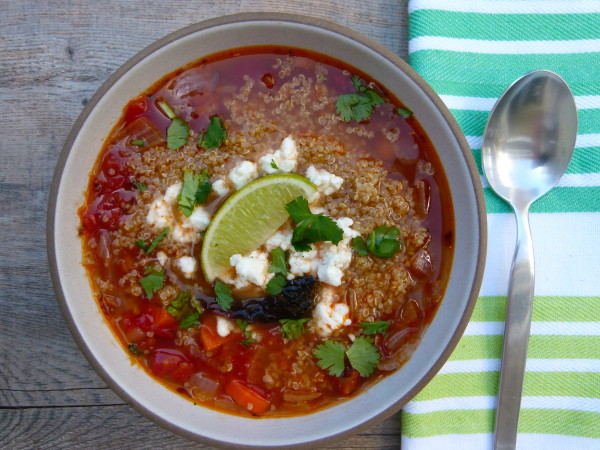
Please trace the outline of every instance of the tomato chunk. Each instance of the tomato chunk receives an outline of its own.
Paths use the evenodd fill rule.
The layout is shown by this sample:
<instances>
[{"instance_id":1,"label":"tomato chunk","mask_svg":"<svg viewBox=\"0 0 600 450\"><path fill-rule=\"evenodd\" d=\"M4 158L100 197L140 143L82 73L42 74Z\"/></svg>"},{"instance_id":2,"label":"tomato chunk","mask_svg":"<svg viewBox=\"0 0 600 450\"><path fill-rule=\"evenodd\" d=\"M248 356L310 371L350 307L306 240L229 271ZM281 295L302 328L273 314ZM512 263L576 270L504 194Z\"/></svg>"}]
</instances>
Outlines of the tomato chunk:
<instances>
[{"instance_id":1,"label":"tomato chunk","mask_svg":"<svg viewBox=\"0 0 600 450\"><path fill-rule=\"evenodd\" d=\"M193 365L180 351L173 349L157 349L151 353L149 360L149 365L151 370L157 377L168 378L177 383L183 383L189 379L193 371Z\"/></svg>"},{"instance_id":2,"label":"tomato chunk","mask_svg":"<svg viewBox=\"0 0 600 450\"><path fill-rule=\"evenodd\" d=\"M217 319L215 314L211 314L202 320L202 326L200 330L200 338L203 346L206 351L211 352L236 338L237 333L231 333L226 336L220 336L217 331Z\"/></svg>"},{"instance_id":3,"label":"tomato chunk","mask_svg":"<svg viewBox=\"0 0 600 450\"><path fill-rule=\"evenodd\" d=\"M245 384L239 380L231 380L226 384L225 389L226 393L239 405L247 409L252 413L258 415L263 414L270 405L270 401L264 396Z\"/></svg>"}]
</instances>

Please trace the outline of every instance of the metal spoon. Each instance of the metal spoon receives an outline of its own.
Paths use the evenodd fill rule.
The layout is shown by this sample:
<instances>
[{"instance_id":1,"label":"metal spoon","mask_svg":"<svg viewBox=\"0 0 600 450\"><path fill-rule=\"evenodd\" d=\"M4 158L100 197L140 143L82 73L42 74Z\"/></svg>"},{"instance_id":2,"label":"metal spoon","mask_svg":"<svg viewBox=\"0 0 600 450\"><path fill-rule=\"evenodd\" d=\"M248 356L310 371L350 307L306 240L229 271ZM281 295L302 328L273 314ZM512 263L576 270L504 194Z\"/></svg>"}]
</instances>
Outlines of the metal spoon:
<instances>
[{"instance_id":1,"label":"metal spoon","mask_svg":"<svg viewBox=\"0 0 600 450\"><path fill-rule=\"evenodd\" d=\"M528 216L530 205L549 191L558 181L566 170L573 152L577 131L577 113L574 98L567 84L554 72L539 70L527 74L516 81L506 90L492 110L484 134L482 146L482 161L485 174L493 190L511 205L516 215L517 233L517 242L512 264L508 295L494 441L494 449L515 449L517 429L531 320L534 285L534 256Z\"/></svg>"}]
</instances>

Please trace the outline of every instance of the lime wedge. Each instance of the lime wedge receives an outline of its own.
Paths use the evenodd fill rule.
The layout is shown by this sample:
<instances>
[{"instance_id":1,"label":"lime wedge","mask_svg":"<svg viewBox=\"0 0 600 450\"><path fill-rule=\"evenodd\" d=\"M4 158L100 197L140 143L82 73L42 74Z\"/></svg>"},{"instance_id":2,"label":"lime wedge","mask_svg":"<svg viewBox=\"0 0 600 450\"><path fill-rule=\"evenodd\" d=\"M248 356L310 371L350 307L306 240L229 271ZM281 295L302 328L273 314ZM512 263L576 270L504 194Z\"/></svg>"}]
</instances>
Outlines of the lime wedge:
<instances>
[{"instance_id":1,"label":"lime wedge","mask_svg":"<svg viewBox=\"0 0 600 450\"><path fill-rule=\"evenodd\" d=\"M299 196L310 198L316 191L316 187L305 177L294 174L275 174L260 178L250 183L229 197L215 214L205 234L201 255L201 264L206 280L212 283L216 277L230 267L230 257L235 254L246 254L256 249L266 242L286 221L290 217L285 207L288 203Z\"/></svg>"}]
</instances>

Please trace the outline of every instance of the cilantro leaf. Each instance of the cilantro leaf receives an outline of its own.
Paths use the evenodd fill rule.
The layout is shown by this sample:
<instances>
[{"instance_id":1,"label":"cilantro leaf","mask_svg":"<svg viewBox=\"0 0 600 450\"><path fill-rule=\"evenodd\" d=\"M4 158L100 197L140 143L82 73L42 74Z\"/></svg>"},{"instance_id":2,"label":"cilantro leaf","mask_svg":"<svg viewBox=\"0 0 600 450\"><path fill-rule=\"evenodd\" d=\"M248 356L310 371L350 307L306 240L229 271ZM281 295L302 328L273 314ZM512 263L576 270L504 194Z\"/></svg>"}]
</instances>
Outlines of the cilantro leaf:
<instances>
[{"instance_id":1,"label":"cilantro leaf","mask_svg":"<svg viewBox=\"0 0 600 450\"><path fill-rule=\"evenodd\" d=\"M345 348L340 342L328 340L325 340L322 344L318 345L313 351L313 353L318 359L317 364L322 368L328 370L330 375L335 376L341 376L345 369Z\"/></svg>"},{"instance_id":2,"label":"cilantro leaf","mask_svg":"<svg viewBox=\"0 0 600 450\"><path fill-rule=\"evenodd\" d=\"M287 268L286 255L284 251L280 248L276 248L271 251L272 262L267 272L274 273L278 273L283 275L287 275Z\"/></svg>"},{"instance_id":3,"label":"cilantro leaf","mask_svg":"<svg viewBox=\"0 0 600 450\"><path fill-rule=\"evenodd\" d=\"M133 355L138 356L144 353L142 351L135 342L133 343L128 346L128 349Z\"/></svg>"},{"instance_id":4,"label":"cilantro leaf","mask_svg":"<svg viewBox=\"0 0 600 450\"><path fill-rule=\"evenodd\" d=\"M352 75L352 83L356 92L352 93L339 95L336 104L336 112L344 122L348 122L352 120L359 122L367 120L372 116L374 107L385 103L385 99L374 89L366 87L358 76Z\"/></svg>"},{"instance_id":5,"label":"cilantro leaf","mask_svg":"<svg viewBox=\"0 0 600 450\"><path fill-rule=\"evenodd\" d=\"M249 325L250 324L246 321L242 319L236 319L236 322L239 328L243 331L245 339L239 343L248 347L250 343L252 343L256 342L256 339L250 338L252 334L252 332L251 331L247 329Z\"/></svg>"},{"instance_id":6,"label":"cilantro leaf","mask_svg":"<svg viewBox=\"0 0 600 450\"><path fill-rule=\"evenodd\" d=\"M392 323L389 321L378 321L376 322L364 322L359 324L360 327L363 328L365 335L384 334L385 335L387 330Z\"/></svg>"},{"instance_id":7,"label":"cilantro leaf","mask_svg":"<svg viewBox=\"0 0 600 450\"><path fill-rule=\"evenodd\" d=\"M203 169L199 176L200 178L198 188L195 195L196 203L199 204L205 204L209 195L212 191L212 184L209 180L208 171L207 169Z\"/></svg>"},{"instance_id":8,"label":"cilantro leaf","mask_svg":"<svg viewBox=\"0 0 600 450\"><path fill-rule=\"evenodd\" d=\"M248 346L252 343L257 342L256 339L250 338L252 339L246 339L240 342L240 344L247 346Z\"/></svg>"},{"instance_id":9,"label":"cilantro leaf","mask_svg":"<svg viewBox=\"0 0 600 450\"><path fill-rule=\"evenodd\" d=\"M169 126L167 130L167 145L169 149L176 150L186 144L189 134L189 126L183 119L176 117Z\"/></svg>"},{"instance_id":10,"label":"cilantro leaf","mask_svg":"<svg viewBox=\"0 0 600 450\"><path fill-rule=\"evenodd\" d=\"M406 108L397 108L396 111L396 113L402 117L406 118L410 118L413 114L414 113L410 110Z\"/></svg>"},{"instance_id":11,"label":"cilantro leaf","mask_svg":"<svg viewBox=\"0 0 600 450\"><path fill-rule=\"evenodd\" d=\"M304 333L305 329L305 324L311 319L307 318L297 319L298 320L290 319L282 319L278 321L281 323L281 331L284 338L291 340L297 339L299 337Z\"/></svg>"},{"instance_id":12,"label":"cilantro leaf","mask_svg":"<svg viewBox=\"0 0 600 450\"><path fill-rule=\"evenodd\" d=\"M146 191L147 187L143 182L137 181L135 184L138 191L142 192Z\"/></svg>"},{"instance_id":13,"label":"cilantro leaf","mask_svg":"<svg viewBox=\"0 0 600 450\"><path fill-rule=\"evenodd\" d=\"M368 252L366 244L364 239L360 236L357 236L352 239L352 245L356 253L361 256L367 256Z\"/></svg>"},{"instance_id":14,"label":"cilantro leaf","mask_svg":"<svg viewBox=\"0 0 600 450\"><path fill-rule=\"evenodd\" d=\"M188 305L190 300L192 296L191 292L187 291L183 291L178 294L176 298L170 302L166 309L169 314L175 318L179 318L183 309Z\"/></svg>"},{"instance_id":15,"label":"cilantro leaf","mask_svg":"<svg viewBox=\"0 0 600 450\"><path fill-rule=\"evenodd\" d=\"M167 226L151 243L149 247L145 250L146 254L148 254L152 252L160 243L164 238L170 231L170 230Z\"/></svg>"},{"instance_id":16,"label":"cilantro leaf","mask_svg":"<svg viewBox=\"0 0 600 450\"><path fill-rule=\"evenodd\" d=\"M286 208L290 216L296 225L293 231L292 239L292 243L296 251L307 251L311 249L309 244L322 241L329 241L336 245L343 239L343 230L332 219L321 214L313 214L310 210L307 200L304 197L300 196L287 204Z\"/></svg>"},{"instance_id":17,"label":"cilantro leaf","mask_svg":"<svg viewBox=\"0 0 600 450\"><path fill-rule=\"evenodd\" d=\"M154 270L154 268L148 267L145 272L147 276L139 280L145 292L146 296L151 300L154 294L154 293L163 288L164 284L164 280L165 272L164 268L158 271Z\"/></svg>"},{"instance_id":18,"label":"cilantro leaf","mask_svg":"<svg viewBox=\"0 0 600 450\"><path fill-rule=\"evenodd\" d=\"M207 169L203 169L199 175L187 170L184 170L182 189L178 197L178 208L187 218L191 215L196 205L197 204L206 202L208 196L212 190L212 185L209 180Z\"/></svg>"},{"instance_id":19,"label":"cilantro leaf","mask_svg":"<svg viewBox=\"0 0 600 450\"><path fill-rule=\"evenodd\" d=\"M373 255L384 258L392 257L400 248L400 243L398 240L399 234L399 230L394 227L381 226L374 230L369 236L367 240L367 246L369 250Z\"/></svg>"},{"instance_id":20,"label":"cilantro leaf","mask_svg":"<svg viewBox=\"0 0 600 450\"><path fill-rule=\"evenodd\" d=\"M139 139L132 141L131 144L137 146L141 147L145 145L144 141L142 139Z\"/></svg>"},{"instance_id":21,"label":"cilantro leaf","mask_svg":"<svg viewBox=\"0 0 600 450\"><path fill-rule=\"evenodd\" d=\"M218 303L224 311L228 310L233 302L233 298L231 288L225 284L217 280L214 286L215 294L217 303Z\"/></svg>"},{"instance_id":22,"label":"cilantro leaf","mask_svg":"<svg viewBox=\"0 0 600 450\"><path fill-rule=\"evenodd\" d=\"M168 118L172 120L176 118L176 115L168 104L167 102L162 99L158 101L157 100L157 105L161 110Z\"/></svg>"},{"instance_id":23,"label":"cilantro leaf","mask_svg":"<svg viewBox=\"0 0 600 450\"><path fill-rule=\"evenodd\" d=\"M279 170L278 166L277 165L273 159L272 159L270 164L271 168L273 168L275 170Z\"/></svg>"},{"instance_id":24,"label":"cilantro leaf","mask_svg":"<svg viewBox=\"0 0 600 450\"><path fill-rule=\"evenodd\" d=\"M223 122L218 116L214 116L209 119L209 123L207 130L201 131L198 141L198 145L203 148L208 149L214 149L218 148L223 144L227 137L227 132Z\"/></svg>"},{"instance_id":25,"label":"cilantro leaf","mask_svg":"<svg viewBox=\"0 0 600 450\"><path fill-rule=\"evenodd\" d=\"M200 324L199 317L200 319L200 314L198 310L193 310L192 312L186 315L180 320L179 324L179 328L182 329L188 329L192 327L197 326Z\"/></svg>"},{"instance_id":26,"label":"cilantro leaf","mask_svg":"<svg viewBox=\"0 0 600 450\"><path fill-rule=\"evenodd\" d=\"M359 336L345 353L352 367L359 372L360 375L364 377L368 376L373 373L381 357L381 356L377 348L373 343L372 338L364 336Z\"/></svg>"},{"instance_id":27,"label":"cilantro leaf","mask_svg":"<svg viewBox=\"0 0 600 450\"><path fill-rule=\"evenodd\" d=\"M281 274L277 274L267 283L266 288L267 293L271 295L276 295L280 293L286 285L287 281L286 277Z\"/></svg>"}]
</instances>

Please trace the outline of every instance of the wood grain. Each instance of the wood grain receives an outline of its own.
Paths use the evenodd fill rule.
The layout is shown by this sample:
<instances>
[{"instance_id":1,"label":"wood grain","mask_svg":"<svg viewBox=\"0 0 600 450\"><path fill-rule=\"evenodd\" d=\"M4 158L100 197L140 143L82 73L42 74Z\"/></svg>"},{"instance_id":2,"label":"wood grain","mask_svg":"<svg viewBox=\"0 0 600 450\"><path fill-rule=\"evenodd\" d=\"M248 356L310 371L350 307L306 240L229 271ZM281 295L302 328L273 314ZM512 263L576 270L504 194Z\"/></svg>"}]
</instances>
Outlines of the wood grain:
<instances>
[{"instance_id":1,"label":"wood grain","mask_svg":"<svg viewBox=\"0 0 600 450\"><path fill-rule=\"evenodd\" d=\"M407 1L359 0L252 1L248 0L167 1L143 0L49 0L45 1L26 0L18 2L0 1L0 274L0 448L14 449L29 448L203 448L162 428L137 413L112 392L90 367L72 339L56 303L49 276L45 243L45 220L49 187L57 157L72 125L84 105L99 86L124 62L147 45L173 31L196 22L231 13L255 11L274 11L304 14L332 21L353 29L377 41L404 58L407 53ZM331 448L398 448L400 444L400 422L398 414L380 424Z\"/></svg>"}]
</instances>

